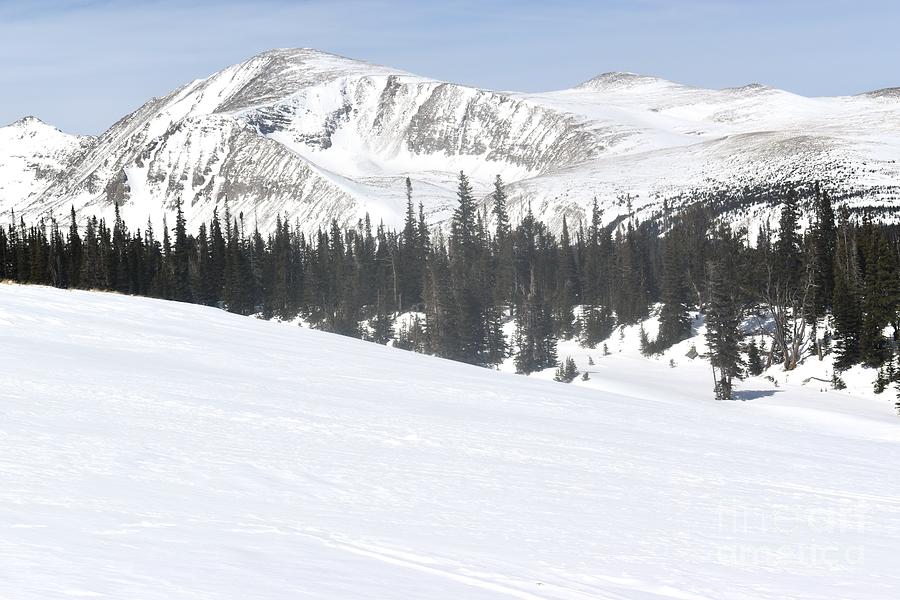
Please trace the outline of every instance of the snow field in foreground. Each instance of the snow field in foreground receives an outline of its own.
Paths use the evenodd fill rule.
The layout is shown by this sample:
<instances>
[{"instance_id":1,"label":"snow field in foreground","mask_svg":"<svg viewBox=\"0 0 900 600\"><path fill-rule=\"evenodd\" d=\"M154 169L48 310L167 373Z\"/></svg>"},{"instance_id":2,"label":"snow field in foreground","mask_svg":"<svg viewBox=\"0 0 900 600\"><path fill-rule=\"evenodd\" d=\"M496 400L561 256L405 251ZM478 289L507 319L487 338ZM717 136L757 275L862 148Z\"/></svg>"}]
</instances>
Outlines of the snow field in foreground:
<instances>
[{"instance_id":1,"label":"snow field in foreground","mask_svg":"<svg viewBox=\"0 0 900 600\"><path fill-rule=\"evenodd\" d=\"M900 549L900 425L886 407L801 387L765 388L761 379L743 383L744 402L713 402L707 368L688 365L674 369L622 353L598 358L590 381L567 385L485 370L305 329L231 315L211 308L115 295L0 284L0 598L20 600L77 597L166 599L199 598L344 598L779 599L888 599L900 596L897 556Z\"/></svg>"}]
</instances>

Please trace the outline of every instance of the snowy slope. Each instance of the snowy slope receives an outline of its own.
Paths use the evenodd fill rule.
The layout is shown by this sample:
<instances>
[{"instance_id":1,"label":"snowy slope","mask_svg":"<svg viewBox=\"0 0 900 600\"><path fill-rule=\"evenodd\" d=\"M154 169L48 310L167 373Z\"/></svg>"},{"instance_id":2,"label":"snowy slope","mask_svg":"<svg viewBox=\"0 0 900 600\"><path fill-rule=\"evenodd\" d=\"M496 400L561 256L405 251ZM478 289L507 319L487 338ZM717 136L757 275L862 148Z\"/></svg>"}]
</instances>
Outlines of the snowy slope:
<instances>
[{"instance_id":1,"label":"snowy slope","mask_svg":"<svg viewBox=\"0 0 900 600\"><path fill-rule=\"evenodd\" d=\"M36 196L61 177L72 162L92 142L91 138L66 134L34 117L25 117L0 129L0 206L5 210L16 207L10 200Z\"/></svg>"},{"instance_id":2,"label":"snowy slope","mask_svg":"<svg viewBox=\"0 0 900 600\"><path fill-rule=\"evenodd\" d=\"M711 372L707 358L708 350L704 317L700 312L693 312L692 331L689 337L659 354L644 356L640 350L640 331L642 327L651 340L657 337L659 329L659 310L661 305L657 305L648 318L637 324L617 326L609 337L594 348L583 347L577 339L559 340L557 352L561 361L571 356L581 373L588 372L590 379L586 382L578 379L574 384L617 393L634 389L644 390L638 395L649 396L647 385L652 385L658 394L683 394L686 399L711 395ZM777 406L794 405L795 400L809 397L795 395L801 390L820 394L816 401L820 406L827 402L831 408L852 416L873 411L896 418L897 390L892 386L879 395L873 391L878 369L858 365L836 372L847 387L843 390L833 390L834 356L833 348L820 359L811 352L804 355L796 369L786 372L781 363L774 363L756 377L750 376L738 384L738 399L745 400L777 395L783 400ZM772 343L771 320L764 313L746 315L741 326L745 343L756 342L764 363ZM531 375L548 381L554 379L556 368L550 368ZM501 366L502 371L515 373L514 359L510 357ZM512 343L515 324L509 321L505 326L508 341ZM891 336L893 332L889 327L885 335ZM821 321L819 331L825 330ZM690 351L696 349L697 357Z\"/></svg>"},{"instance_id":3,"label":"snowy slope","mask_svg":"<svg viewBox=\"0 0 900 600\"><path fill-rule=\"evenodd\" d=\"M613 203L613 199L631 195L635 209L660 209L660 198L671 198L687 190L724 189L735 191L747 186L820 181L828 188L834 187L858 195L849 205L895 206L900 178L900 103L897 96L884 90L854 97L807 98L758 84L722 90L707 90L631 73L605 73L573 89L521 97L549 108L581 115L606 145L606 151L594 160L521 182L516 187L520 207L539 197L549 198L554 212L545 211L545 218L558 223L563 212L575 220L583 217L587 196L597 195L611 211L608 219L622 213L621 202Z\"/></svg>"},{"instance_id":4,"label":"snowy slope","mask_svg":"<svg viewBox=\"0 0 900 600\"><path fill-rule=\"evenodd\" d=\"M368 212L375 223L400 224L405 204L403 180L409 175L431 221L440 222L451 213L458 171L466 170L480 195L487 194L497 173L511 185L512 217L519 218L530 204L538 216L558 228L564 215L578 222L596 196L608 221L624 212L628 195L634 208L645 215L660 207L662 199L694 190L740 190L747 186L821 180L826 186L852 192L854 205L892 206L899 197L900 97L893 89L853 97L807 98L755 84L735 89L705 90L629 73L606 73L572 89L538 94L487 91L444 82L309 49L272 50L184 86L122 118L71 161L54 140L25 148L23 161L0 160L0 181L27 182L0 187L0 211L14 210L30 219L74 205L82 214L111 214L113 201L120 203L130 223L157 222L181 197L190 226L195 227L227 199L235 213L267 230L279 214L310 232L335 220L351 226ZM39 161L39 155L55 157L48 168L60 174L45 185L30 184L28 165ZM0 159L18 146L0 134ZM751 209L745 218L764 217Z\"/></svg>"},{"instance_id":5,"label":"snowy slope","mask_svg":"<svg viewBox=\"0 0 900 600\"><path fill-rule=\"evenodd\" d=\"M479 191L486 193L496 173L513 180L538 172L550 165L562 166L591 155L593 141L576 127L576 118L500 94L440 82L308 49L271 51L180 88L164 98L152 100L101 135L91 149L55 187L27 197L0 197L0 209L14 208L32 217L73 202L83 212L110 212L113 201L121 203L126 221L143 224L149 215L159 222L162 209L171 211L178 198L184 199L187 221L195 227L211 217L213 208L228 199L232 209L268 230L279 214L300 222L307 232L336 220L351 227L368 212L373 221L397 225L405 211L404 178L410 174L435 221L450 213L458 171L470 172Z\"/></svg>"},{"instance_id":6,"label":"snowy slope","mask_svg":"<svg viewBox=\"0 0 900 600\"><path fill-rule=\"evenodd\" d=\"M900 590L896 559L900 544L900 428L886 410L806 389L744 390L749 401L718 403L708 400L708 375L610 356L589 383L566 385L499 373L286 325L239 317L210 308L114 295L0 285L0 492L0 597L21 600L78 597L119 598L480 598L652 600L894 598Z\"/></svg>"}]
</instances>

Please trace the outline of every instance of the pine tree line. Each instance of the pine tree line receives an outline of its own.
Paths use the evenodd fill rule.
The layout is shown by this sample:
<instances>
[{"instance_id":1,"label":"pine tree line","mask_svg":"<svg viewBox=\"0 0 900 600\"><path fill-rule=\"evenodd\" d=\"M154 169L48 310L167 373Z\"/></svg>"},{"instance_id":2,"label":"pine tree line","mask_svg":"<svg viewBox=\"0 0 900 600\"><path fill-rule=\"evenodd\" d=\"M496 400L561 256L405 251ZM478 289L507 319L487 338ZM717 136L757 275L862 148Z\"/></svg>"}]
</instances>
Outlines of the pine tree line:
<instances>
[{"instance_id":1,"label":"pine tree line","mask_svg":"<svg viewBox=\"0 0 900 600\"><path fill-rule=\"evenodd\" d=\"M181 204L175 206L174 228L129 230L116 209L113 223L94 217L79 222L73 210L64 225L52 218L30 226L14 218L0 230L0 279L70 288L97 289L218 306L236 313L291 319L301 316L316 328L484 366L496 366L511 356L522 374L558 366L557 340L577 338L586 347L597 347L620 325L640 323L659 302L660 333L643 350L655 354L692 335L691 310L705 312L718 397L731 397L731 381L745 372L744 355L765 367L778 363L790 371L805 357L833 352L840 370L859 363L879 369L894 361L897 340L884 336L886 326L899 330L898 230L865 218L855 223L845 212L835 216L829 196L817 189L811 205L802 207L796 192L784 193L778 228L762 225L751 245L747 231L721 225L713 208L701 200L670 216L668 209L642 223L629 214L606 224L595 200L588 222L572 226L565 218L558 236L529 211L515 227L510 221L503 183L498 177L488 206L481 208L464 173L459 175L458 203L446 233L430 232L408 179L405 221L400 232L363 220L348 230L333 224L309 237L279 217L273 231L264 236L225 206L195 233L188 232ZM762 311L773 324L768 347L745 346L739 326L745 316ZM413 313L398 328L395 317L402 313ZM801 233L804 211L811 225Z\"/></svg>"}]
</instances>

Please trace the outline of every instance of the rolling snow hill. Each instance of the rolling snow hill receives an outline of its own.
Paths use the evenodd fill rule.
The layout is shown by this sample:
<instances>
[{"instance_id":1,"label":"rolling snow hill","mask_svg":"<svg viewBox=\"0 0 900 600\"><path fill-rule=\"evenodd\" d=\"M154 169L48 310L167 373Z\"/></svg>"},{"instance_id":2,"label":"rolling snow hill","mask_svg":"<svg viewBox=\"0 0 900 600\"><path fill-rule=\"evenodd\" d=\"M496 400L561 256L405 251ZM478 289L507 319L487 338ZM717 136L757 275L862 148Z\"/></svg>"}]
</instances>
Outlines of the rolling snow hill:
<instances>
[{"instance_id":1,"label":"rolling snow hill","mask_svg":"<svg viewBox=\"0 0 900 600\"><path fill-rule=\"evenodd\" d=\"M0 289L0 552L0 597L20 600L80 597L113 598L477 598L651 600L888 599L900 593L896 559L900 546L900 428L888 409L841 395L787 386L777 390L746 381L741 402L713 402L706 368L675 369L615 354L599 358L591 381L566 385L490 371L319 332L227 314L211 308L108 294L3 285Z\"/></svg>"},{"instance_id":2,"label":"rolling snow hill","mask_svg":"<svg viewBox=\"0 0 900 600\"><path fill-rule=\"evenodd\" d=\"M576 223L596 196L608 222L624 212L628 201L637 212L658 210L665 197L677 208L679 196L693 190L738 192L746 187L818 180L849 194L852 204L889 206L899 198L900 98L889 90L841 98L806 98L756 84L734 89L704 90L628 73L605 73L573 89L539 94L488 91L453 84L308 49L283 49L268 52L150 101L95 139L62 135L32 121L0 129L0 211L14 210L28 219L67 212L70 204L83 214L111 214L113 201L121 203L128 223L157 222L182 197L190 225L195 227L227 199L234 213L265 230L280 216L299 221L307 232L336 221L351 226L368 212L375 223L400 224L405 204L403 180L409 175L432 223L445 219L453 206L457 173L465 169L479 194L487 194L497 173L511 184L512 217L520 217L530 204L539 217L558 228L564 215ZM766 207L750 205L734 216L753 220L766 213Z\"/></svg>"}]
</instances>

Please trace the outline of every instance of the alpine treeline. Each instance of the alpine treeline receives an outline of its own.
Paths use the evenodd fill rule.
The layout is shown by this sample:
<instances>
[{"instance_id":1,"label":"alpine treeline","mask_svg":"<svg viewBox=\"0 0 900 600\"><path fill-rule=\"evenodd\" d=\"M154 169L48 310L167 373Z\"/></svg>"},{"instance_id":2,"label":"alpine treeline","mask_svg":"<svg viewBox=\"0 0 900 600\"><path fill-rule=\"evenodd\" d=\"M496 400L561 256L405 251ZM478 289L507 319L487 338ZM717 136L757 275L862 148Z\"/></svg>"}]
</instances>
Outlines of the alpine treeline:
<instances>
[{"instance_id":1,"label":"alpine treeline","mask_svg":"<svg viewBox=\"0 0 900 600\"><path fill-rule=\"evenodd\" d=\"M519 373L558 367L557 340L575 338L590 348L604 342L618 325L641 323L659 305L660 331L654 340L642 335L643 352L657 354L692 335L692 310L704 313L717 398L730 398L733 379L778 363L790 371L805 357L833 353L839 370L862 363L895 377L896 340L885 336L887 326L898 332L900 246L896 228L835 214L829 196L816 188L803 202L794 190L774 199L782 212L776 229L765 224L755 233L723 223L709 202L688 203L672 216L668 208L641 223L630 214L605 221L595 200L587 222L563 222L558 236L528 211L518 224L511 223L503 184L498 176L490 203L478 203L465 174L459 174L458 203L448 228L430 230L408 180L405 223L398 232L364 219L348 230L333 224L310 237L281 219L267 236L230 212L227 204L195 233L188 232L181 204L175 206L174 225L156 233L149 222L143 230L131 230L116 211L112 224L94 217L79 221L74 212L62 224L53 217L30 226L14 218L0 230L0 279L73 288L107 290L222 307L236 313L289 320L298 317L320 329L483 366L495 366L512 357ZM754 313L765 318L765 343L757 344L754 333L741 326Z\"/></svg>"}]
</instances>

